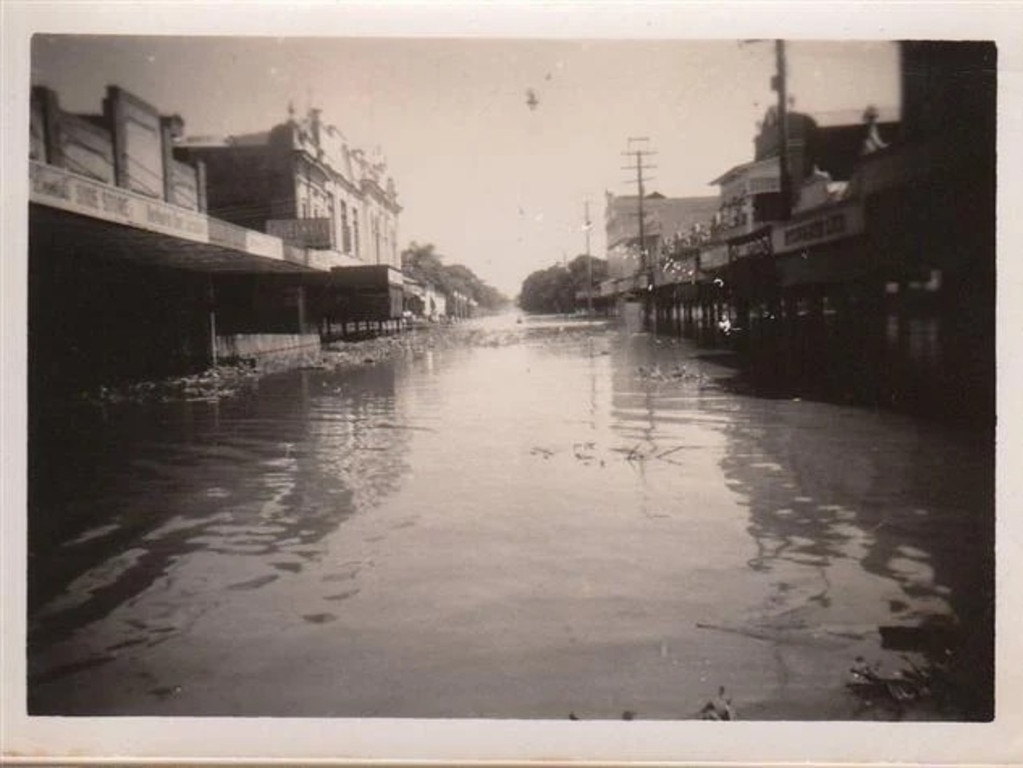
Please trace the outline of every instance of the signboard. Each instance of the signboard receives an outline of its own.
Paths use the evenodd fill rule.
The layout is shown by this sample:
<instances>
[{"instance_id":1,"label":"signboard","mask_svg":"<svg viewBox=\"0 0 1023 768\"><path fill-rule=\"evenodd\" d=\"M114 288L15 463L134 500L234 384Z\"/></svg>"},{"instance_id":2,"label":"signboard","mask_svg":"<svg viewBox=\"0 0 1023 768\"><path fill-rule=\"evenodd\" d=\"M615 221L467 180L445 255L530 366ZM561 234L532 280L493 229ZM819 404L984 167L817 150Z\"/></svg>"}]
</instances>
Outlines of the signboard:
<instances>
[{"instance_id":1,"label":"signboard","mask_svg":"<svg viewBox=\"0 0 1023 768\"><path fill-rule=\"evenodd\" d=\"M727 265L729 260L729 250L727 244L717 244L701 249L700 257L700 268L705 271L722 267Z\"/></svg>"},{"instance_id":2,"label":"signboard","mask_svg":"<svg viewBox=\"0 0 1023 768\"><path fill-rule=\"evenodd\" d=\"M831 242L862 233L864 229L863 210L858 206L845 205L820 212L814 216L790 223L783 227L776 227L773 236L773 245L775 253L783 253L795 250L799 250Z\"/></svg>"},{"instance_id":3,"label":"signboard","mask_svg":"<svg viewBox=\"0 0 1023 768\"><path fill-rule=\"evenodd\" d=\"M754 234L734 239L729 242L730 258L734 260L759 256L769 256L773 252L771 229L765 229Z\"/></svg>"},{"instance_id":4,"label":"signboard","mask_svg":"<svg viewBox=\"0 0 1023 768\"><path fill-rule=\"evenodd\" d=\"M280 239L252 230L247 229L212 217L208 219L210 243L225 246L254 255L281 260L285 260L284 245ZM304 251L302 251L303 258L296 263L304 263Z\"/></svg>"},{"instance_id":5,"label":"signboard","mask_svg":"<svg viewBox=\"0 0 1023 768\"><path fill-rule=\"evenodd\" d=\"M79 176L65 170L30 160L30 201L79 214L155 232L171 235L198 242L209 243L208 222L206 216Z\"/></svg>"},{"instance_id":6,"label":"signboard","mask_svg":"<svg viewBox=\"0 0 1023 768\"><path fill-rule=\"evenodd\" d=\"M269 219L266 224L267 233L286 241L306 248L321 249L332 249L334 245L331 218Z\"/></svg>"},{"instance_id":7,"label":"signboard","mask_svg":"<svg viewBox=\"0 0 1023 768\"><path fill-rule=\"evenodd\" d=\"M382 291L394 288L401 288L403 284L402 273L386 265L376 265L358 264L360 265L334 268L331 272L337 276L337 285L356 290Z\"/></svg>"},{"instance_id":8,"label":"signboard","mask_svg":"<svg viewBox=\"0 0 1023 768\"><path fill-rule=\"evenodd\" d=\"M283 243L281 239L252 230L245 230L245 234L244 250L250 254L263 256L276 259L283 259Z\"/></svg>"}]
</instances>

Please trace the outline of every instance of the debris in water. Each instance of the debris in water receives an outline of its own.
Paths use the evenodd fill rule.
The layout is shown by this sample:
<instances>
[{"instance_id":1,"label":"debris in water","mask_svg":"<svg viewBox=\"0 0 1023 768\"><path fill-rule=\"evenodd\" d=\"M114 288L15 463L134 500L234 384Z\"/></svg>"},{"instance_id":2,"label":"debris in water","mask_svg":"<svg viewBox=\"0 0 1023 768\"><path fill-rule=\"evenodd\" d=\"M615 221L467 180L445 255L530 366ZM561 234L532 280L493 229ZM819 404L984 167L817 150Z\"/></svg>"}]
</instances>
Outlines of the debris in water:
<instances>
[{"instance_id":1,"label":"debris in water","mask_svg":"<svg viewBox=\"0 0 1023 768\"><path fill-rule=\"evenodd\" d=\"M322 624L334 621L338 617L330 613L318 613L316 614L303 615L302 617L305 621L316 624Z\"/></svg>"},{"instance_id":2,"label":"debris in water","mask_svg":"<svg viewBox=\"0 0 1023 768\"><path fill-rule=\"evenodd\" d=\"M707 702L700 711L701 719L708 720L736 720L736 715L733 707L731 698L725 696L725 687L720 685L717 696Z\"/></svg>"},{"instance_id":3,"label":"debris in water","mask_svg":"<svg viewBox=\"0 0 1023 768\"><path fill-rule=\"evenodd\" d=\"M675 447L656 455L655 458L661 459L685 447L686 446L680 445Z\"/></svg>"},{"instance_id":4,"label":"debris in water","mask_svg":"<svg viewBox=\"0 0 1023 768\"><path fill-rule=\"evenodd\" d=\"M857 656L849 673L848 687L855 693L869 706L876 702L892 706L901 714L903 706L931 695L931 672L923 669L905 659L910 665L905 669L896 671L890 674L882 673L879 662L869 663L861 656Z\"/></svg>"},{"instance_id":5,"label":"debris in water","mask_svg":"<svg viewBox=\"0 0 1023 768\"><path fill-rule=\"evenodd\" d=\"M586 442L584 443L573 443L573 451L575 458L586 463L592 461L596 456L592 453L595 449L595 442Z\"/></svg>"}]
</instances>

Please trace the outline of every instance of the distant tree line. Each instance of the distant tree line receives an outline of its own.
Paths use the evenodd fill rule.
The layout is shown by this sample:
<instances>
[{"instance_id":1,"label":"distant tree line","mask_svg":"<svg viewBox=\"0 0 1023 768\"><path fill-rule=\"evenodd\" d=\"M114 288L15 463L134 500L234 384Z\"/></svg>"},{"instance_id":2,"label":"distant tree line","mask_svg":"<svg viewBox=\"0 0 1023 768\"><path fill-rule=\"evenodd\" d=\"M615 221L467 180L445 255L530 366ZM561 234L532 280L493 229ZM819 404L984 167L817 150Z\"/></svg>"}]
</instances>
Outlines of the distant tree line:
<instances>
[{"instance_id":1,"label":"distant tree line","mask_svg":"<svg viewBox=\"0 0 1023 768\"><path fill-rule=\"evenodd\" d=\"M403 272L413 279L431 284L444 293L449 295L456 292L475 300L481 309L494 312L510 303L509 299L498 291L481 280L468 268L460 264L444 265L442 256L436 252L433 244L419 244L413 241L401 254Z\"/></svg>"},{"instance_id":2,"label":"distant tree line","mask_svg":"<svg viewBox=\"0 0 1023 768\"><path fill-rule=\"evenodd\" d=\"M596 286L607 277L607 261L591 256L579 255L566 266L559 264L530 274L523 283L519 299L519 307L529 313L567 313L573 311L576 306L576 296L578 292L585 291L590 282L592 269L592 286Z\"/></svg>"}]
</instances>

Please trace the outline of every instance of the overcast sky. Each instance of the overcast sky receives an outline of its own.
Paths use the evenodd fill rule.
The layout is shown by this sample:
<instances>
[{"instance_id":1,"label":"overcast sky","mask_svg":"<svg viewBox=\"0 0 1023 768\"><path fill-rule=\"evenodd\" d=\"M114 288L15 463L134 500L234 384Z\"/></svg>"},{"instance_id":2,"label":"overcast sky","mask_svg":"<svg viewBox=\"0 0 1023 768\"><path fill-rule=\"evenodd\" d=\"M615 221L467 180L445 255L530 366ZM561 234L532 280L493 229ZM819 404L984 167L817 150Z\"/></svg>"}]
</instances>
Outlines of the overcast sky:
<instances>
[{"instance_id":1,"label":"overcast sky","mask_svg":"<svg viewBox=\"0 0 1023 768\"><path fill-rule=\"evenodd\" d=\"M289 101L302 113L313 104L357 146L382 149L403 205L398 244L433 243L448 263L464 263L498 289L514 296L526 274L586 251L582 212L588 199L593 221L591 252L603 257L604 190L633 195L636 174L623 169L629 137L648 136L654 169L646 189L670 196L716 195L709 182L733 165L751 160L755 125L776 96L769 90L775 55L772 43L727 41L481 39L74 36L36 36L32 47L31 82L57 89L64 109L99 112L107 84L118 84L168 113L183 116L188 134L230 134L265 130L286 119ZM898 49L888 42L790 42L788 47L791 92L798 108L818 112L861 110L869 103L898 110ZM532 110L526 103L530 88L540 102Z\"/></svg>"}]
</instances>

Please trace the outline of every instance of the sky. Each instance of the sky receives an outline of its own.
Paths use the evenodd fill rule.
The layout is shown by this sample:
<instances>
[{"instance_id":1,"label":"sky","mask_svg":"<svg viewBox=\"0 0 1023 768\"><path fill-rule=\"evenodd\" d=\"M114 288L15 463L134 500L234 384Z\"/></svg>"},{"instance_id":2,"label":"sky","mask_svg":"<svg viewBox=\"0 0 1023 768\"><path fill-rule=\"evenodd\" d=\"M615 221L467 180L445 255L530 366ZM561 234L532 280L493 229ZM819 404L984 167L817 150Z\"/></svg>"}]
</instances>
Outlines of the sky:
<instances>
[{"instance_id":1,"label":"sky","mask_svg":"<svg viewBox=\"0 0 1023 768\"><path fill-rule=\"evenodd\" d=\"M584 209L590 203L590 253L603 258L605 193L636 194L635 158L625 155L631 137L647 137L639 146L649 150L646 190L673 196L716 195L711 182L730 167L751 160L756 123L776 98L769 86L775 63L773 42L726 40L355 37L148 36L132 35L36 35L31 49L31 81L57 90L64 110L98 113L108 84L120 85L167 113L183 116L187 135L229 135L265 130L286 119L289 102L301 113L313 105L356 146L383 151L403 208L399 222L399 245L432 243L447 263L461 263L510 297L529 273L586 252ZM788 42L789 89L797 109L818 113L862 109L868 104L899 110L898 52L891 42ZM535 109L526 104L530 89L537 95Z\"/></svg>"}]
</instances>

